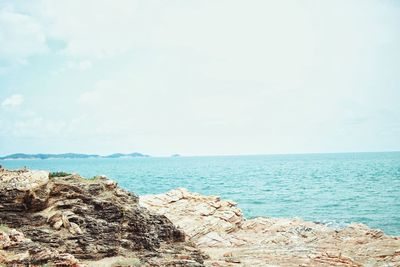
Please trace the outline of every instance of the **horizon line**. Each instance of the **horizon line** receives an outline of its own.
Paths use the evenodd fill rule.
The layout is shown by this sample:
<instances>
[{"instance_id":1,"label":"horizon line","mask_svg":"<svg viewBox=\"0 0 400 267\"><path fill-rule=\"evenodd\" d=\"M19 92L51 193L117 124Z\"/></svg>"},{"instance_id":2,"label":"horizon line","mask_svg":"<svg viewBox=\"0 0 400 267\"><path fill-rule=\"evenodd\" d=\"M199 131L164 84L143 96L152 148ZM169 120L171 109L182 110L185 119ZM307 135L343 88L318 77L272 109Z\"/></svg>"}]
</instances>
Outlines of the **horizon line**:
<instances>
[{"instance_id":1,"label":"horizon line","mask_svg":"<svg viewBox=\"0 0 400 267\"><path fill-rule=\"evenodd\" d=\"M288 153L284 152L280 153L257 153L235 154L200 154L196 155L190 154L186 155L178 153L173 153L166 155L153 155L145 153L139 152L130 152L126 153L118 152L104 154L90 153L65 152L59 153L46 153L42 152L38 153L29 153L19 152L8 154L1 156L0 154L0 159L9 156L17 154L34 155L45 154L50 155L73 154L90 155L102 157L106 157L115 154L127 154L138 153L148 157L170 157L178 155L178 157L212 157L235 156L262 156L285 155L301 155L324 154L353 154L360 153L358 154L365 153L396 153L400 152L400 150L378 150L380 151L374 150L376 151L349 151L327 152L292 152Z\"/></svg>"}]
</instances>

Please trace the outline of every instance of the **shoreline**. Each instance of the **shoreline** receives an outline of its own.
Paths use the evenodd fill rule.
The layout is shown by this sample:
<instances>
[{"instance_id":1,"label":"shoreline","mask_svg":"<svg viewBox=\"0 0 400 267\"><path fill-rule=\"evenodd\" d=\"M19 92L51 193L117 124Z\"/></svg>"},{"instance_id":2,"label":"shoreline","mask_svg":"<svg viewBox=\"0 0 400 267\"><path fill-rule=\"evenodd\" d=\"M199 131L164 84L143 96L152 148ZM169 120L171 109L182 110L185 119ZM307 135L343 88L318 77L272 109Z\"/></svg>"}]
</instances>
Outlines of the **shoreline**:
<instances>
[{"instance_id":1,"label":"shoreline","mask_svg":"<svg viewBox=\"0 0 400 267\"><path fill-rule=\"evenodd\" d=\"M328 226L295 218L283 218L261 217L246 219L235 202L215 196L206 196L180 188L162 194L138 196L121 188L113 181L104 176L98 176L91 179L85 179L76 174L58 173L25 170L11 171L0 169L0 218L2 225L0 229L0 264L33 264L33 266L44 264L60 264L64 266L95 266L103 262L105 267L113 261L126 260L124 264L115 266L145 266L328 266L379 266L384 265L395 266L400 264L400 236L389 236L379 230L370 228L362 224L351 224L341 229L334 229ZM132 264L126 262L130 258Z\"/></svg>"},{"instance_id":2,"label":"shoreline","mask_svg":"<svg viewBox=\"0 0 400 267\"><path fill-rule=\"evenodd\" d=\"M187 234L187 238L212 257L209 261L210 266L225 266L224 262L234 261L241 266L261 266L266 263L287 266L329 266L339 264L354 266L370 265L375 266L383 264L376 260L385 249L389 249L385 255L394 255L396 264L400 264L400 236L386 236L382 230L368 228L365 224L353 223L341 229L335 229L320 223L316 223L296 218L284 218L258 217L251 219L246 219L234 201L224 200L217 196L206 196L191 192L183 188L179 188L163 194L143 196L140 199L140 204L152 211L166 216Z\"/></svg>"}]
</instances>

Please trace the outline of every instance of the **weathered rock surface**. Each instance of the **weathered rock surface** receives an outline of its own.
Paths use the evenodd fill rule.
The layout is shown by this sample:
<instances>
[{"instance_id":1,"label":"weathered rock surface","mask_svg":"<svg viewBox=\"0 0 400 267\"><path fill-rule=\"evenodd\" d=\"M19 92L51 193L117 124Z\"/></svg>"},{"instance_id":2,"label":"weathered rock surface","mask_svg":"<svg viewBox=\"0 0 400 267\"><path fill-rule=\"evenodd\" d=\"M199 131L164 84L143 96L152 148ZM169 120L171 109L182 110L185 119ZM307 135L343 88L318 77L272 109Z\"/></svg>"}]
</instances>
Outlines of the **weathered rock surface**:
<instances>
[{"instance_id":1,"label":"weathered rock surface","mask_svg":"<svg viewBox=\"0 0 400 267\"><path fill-rule=\"evenodd\" d=\"M222 200L214 196L204 196L179 189L164 194L140 197L140 204L137 196L117 187L116 183L104 177L88 180L75 175L63 177L50 177L46 171L9 171L0 169L0 265L13 266L35 266L45 264L60 266L83 266L82 261L90 266L109 266L116 258L139 259L143 266L205 266L246 266L400 266L400 238L387 236L381 231L371 229L361 224L353 224L339 230L319 224L298 219L259 218L246 220L234 202ZM209 260L197 249L195 245L211 256Z\"/></svg>"},{"instance_id":2,"label":"weathered rock surface","mask_svg":"<svg viewBox=\"0 0 400 267\"><path fill-rule=\"evenodd\" d=\"M25 252L19 263L15 258L14 263L44 264L49 262L56 263L60 257L72 257L71 260L78 259L96 260L119 255L126 255L138 257L145 266L202 266L204 256L195 248L185 241L185 234L173 225L167 217L152 213L138 204L138 197L118 187L116 183L104 177L98 177L90 180L84 179L77 175L71 175L64 177L49 177L48 172L38 171L9 171L0 169L0 223L24 233L24 240L17 244L9 245L8 239L13 237L2 232L1 237L4 244L0 246L0 256L0 263L7 263L12 255ZM44 253L52 256L37 257ZM66 267L77 263L65 263Z\"/></svg>"},{"instance_id":3,"label":"weathered rock surface","mask_svg":"<svg viewBox=\"0 0 400 267\"><path fill-rule=\"evenodd\" d=\"M73 255L66 253L59 253L56 249L47 248L26 238L23 233L19 232L14 229L0 229L0 264L5 264L8 266L18 266L20 265L27 266L32 263L48 263L50 262L57 266L79 266L78 260Z\"/></svg>"},{"instance_id":4,"label":"weathered rock surface","mask_svg":"<svg viewBox=\"0 0 400 267\"><path fill-rule=\"evenodd\" d=\"M246 220L234 202L221 200L214 196L204 196L190 192L184 189L177 189L164 194L140 197L140 204L150 210L166 216L176 225L185 231L190 241L194 242L204 251L212 257L204 263L208 266L400 266L400 238L387 236L381 230L373 230L362 224L352 224L341 230L335 230L324 225L297 219L259 218Z\"/></svg>"}]
</instances>

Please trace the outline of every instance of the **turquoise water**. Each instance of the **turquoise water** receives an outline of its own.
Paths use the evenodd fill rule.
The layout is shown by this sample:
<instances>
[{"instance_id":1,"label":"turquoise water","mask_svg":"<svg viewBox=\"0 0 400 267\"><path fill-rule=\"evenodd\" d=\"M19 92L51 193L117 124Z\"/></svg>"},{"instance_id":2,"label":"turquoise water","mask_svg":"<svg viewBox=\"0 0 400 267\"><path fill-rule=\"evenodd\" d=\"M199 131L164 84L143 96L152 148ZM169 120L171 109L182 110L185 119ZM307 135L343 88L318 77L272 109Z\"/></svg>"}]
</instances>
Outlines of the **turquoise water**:
<instances>
[{"instance_id":1,"label":"turquoise water","mask_svg":"<svg viewBox=\"0 0 400 267\"><path fill-rule=\"evenodd\" d=\"M185 187L190 190L204 194L220 195L224 198L236 201L247 217L262 216L285 217L299 217L310 220L341 226L351 222L362 222L374 228L379 228L392 235L400 235L400 151L390 153L361 153L247 156L193 157L110 159L61 159L0 161L0 164L8 168L17 168L25 166L32 169L75 172L87 177L103 174L119 182L121 186L140 195L160 193L179 187Z\"/></svg>"}]
</instances>

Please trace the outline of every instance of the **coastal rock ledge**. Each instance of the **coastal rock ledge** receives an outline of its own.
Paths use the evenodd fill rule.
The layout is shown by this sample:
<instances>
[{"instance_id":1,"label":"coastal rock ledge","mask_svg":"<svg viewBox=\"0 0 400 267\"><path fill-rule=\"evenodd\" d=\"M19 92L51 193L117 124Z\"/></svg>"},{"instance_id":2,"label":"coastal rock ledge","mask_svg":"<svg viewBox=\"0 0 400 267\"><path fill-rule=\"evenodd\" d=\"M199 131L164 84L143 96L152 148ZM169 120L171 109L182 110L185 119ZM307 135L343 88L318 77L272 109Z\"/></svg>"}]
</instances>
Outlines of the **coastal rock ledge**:
<instances>
[{"instance_id":1,"label":"coastal rock ledge","mask_svg":"<svg viewBox=\"0 0 400 267\"><path fill-rule=\"evenodd\" d=\"M204 255L195 247L186 241L184 233L173 225L166 216L153 213L139 205L137 196L118 187L116 183L101 176L90 179L85 179L77 175L67 175L63 173L50 174L44 171L29 171L25 170L15 171L4 170L0 168L0 266L86 266L102 266L98 260L116 256L132 259L130 263L105 261L103 266L203 266Z\"/></svg>"},{"instance_id":2,"label":"coastal rock ledge","mask_svg":"<svg viewBox=\"0 0 400 267\"><path fill-rule=\"evenodd\" d=\"M362 224L352 224L340 230L334 229L321 224L295 219L269 218L258 218L247 220L243 217L241 210L231 201L224 201L215 196L205 196L190 192L185 189L176 189L164 194L144 196L140 196L140 204L150 210L167 217L177 226L184 230L189 239L211 257L205 261L205 266L365 266L400 266L400 238L388 236L379 230L373 230Z\"/></svg>"},{"instance_id":3,"label":"coastal rock ledge","mask_svg":"<svg viewBox=\"0 0 400 267\"><path fill-rule=\"evenodd\" d=\"M0 266L182 266L192 267L205 266L400 266L400 238L385 235L382 231L371 229L362 224L352 224L342 229L334 229L321 224L295 219L265 218L245 219L241 211L234 202L222 200L215 196L205 196L190 192L185 189L176 189L164 194L139 197L118 187L116 183L102 176L86 179L76 175L23 170L15 171L4 170L0 168Z\"/></svg>"}]
</instances>

